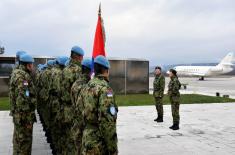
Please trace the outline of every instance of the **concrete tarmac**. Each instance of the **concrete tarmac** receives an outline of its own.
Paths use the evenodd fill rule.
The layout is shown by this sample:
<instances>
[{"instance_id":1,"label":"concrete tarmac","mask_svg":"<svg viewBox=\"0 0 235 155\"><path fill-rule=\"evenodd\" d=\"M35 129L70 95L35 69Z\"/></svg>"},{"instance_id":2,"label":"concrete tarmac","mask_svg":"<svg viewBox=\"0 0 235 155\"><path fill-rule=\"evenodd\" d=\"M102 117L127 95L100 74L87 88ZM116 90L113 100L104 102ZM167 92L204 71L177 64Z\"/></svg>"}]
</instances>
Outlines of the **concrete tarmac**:
<instances>
[{"instance_id":1,"label":"concrete tarmac","mask_svg":"<svg viewBox=\"0 0 235 155\"><path fill-rule=\"evenodd\" d=\"M12 121L12 117L9 116L9 111L0 111L0 155L12 155L13 153L13 146L12 141L14 126ZM37 117L37 121L38 122L34 123L33 132L33 140L32 151L32 155L52 155L52 152L49 145L46 140L45 133L43 130L43 128L38 115L36 115Z\"/></svg>"},{"instance_id":2,"label":"concrete tarmac","mask_svg":"<svg viewBox=\"0 0 235 155\"><path fill-rule=\"evenodd\" d=\"M185 155L211 155L209 154L218 155L230 155L235 154L235 103L225 103L221 104L199 104L181 105L180 110L181 119L180 130L174 131L168 128L172 125L171 109L169 105L164 106L164 123L157 123L153 121L157 116L156 111L154 106L143 106L123 107L119 107L118 119L117 124L119 155L176 155L180 154ZM12 155L12 141L13 125L11 117L9 115L9 111L0 111L0 155ZM51 155L51 151L45 137L40 121L34 124L32 155Z\"/></svg>"},{"instance_id":3,"label":"concrete tarmac","mask_svg":"<svg viewBox=\"0 0 235 155\"><path fill-rule=\"evenodd\" d=\"M172 125L172 120L170 106L164 106L164 123L157 123L153 121L157 114L154 106L121 107L119 109L118 128L119 147L120 155L213 155L230 155L235 154L235 103L225 103L223 104L205 104L181 105L180 110L181 117L180 130L174 131L168 128Z\"/></svg>"}]
</instances>

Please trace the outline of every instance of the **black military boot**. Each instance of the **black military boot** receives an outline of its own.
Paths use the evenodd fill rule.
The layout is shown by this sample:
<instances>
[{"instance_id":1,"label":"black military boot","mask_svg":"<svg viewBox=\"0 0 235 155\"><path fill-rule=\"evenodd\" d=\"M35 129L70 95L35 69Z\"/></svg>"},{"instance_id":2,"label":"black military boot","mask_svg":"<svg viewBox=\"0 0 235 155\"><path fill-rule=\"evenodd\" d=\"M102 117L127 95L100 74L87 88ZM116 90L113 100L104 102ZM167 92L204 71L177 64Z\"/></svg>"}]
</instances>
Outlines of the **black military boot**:
<instances>
[{"instance_id":1,"label":"black military boot","mask_svg":"<svg viewBox=\"0 0 235 155\"><path fill-rule=\"evenodd\" d=\"M168 128L173 129L175 125L174 123L173 125Z\"/></svg>"},{"instance_id":2,"label":"black military boot","mask_svg":"<svg viewBox=\"0 0 235 155\"><path fill-rule=\"evenodd\" d=\"M162 116L160 117L156 120L158 123L163 122L163 117Z\"/></svg>"},{"instance_id":3,"label":"black military boot","mask_svg":"<svg viewBox=\"0 0 235 155\"><path fill-rule=\"evenodd\" d=\"M179 124L178 123L176 124L175 125L172 129L173 130L179 130Z\"/></svg>"},{"instance_id":4,"label":"black military boot","mask_svg":"<svg viewBox=\"0 0 235 155\"><path fill-rule=\"evenodd\" d=\"M159 119L159 115L156 119L153 120L157 122Z\"/></svg>"}]
</instances>

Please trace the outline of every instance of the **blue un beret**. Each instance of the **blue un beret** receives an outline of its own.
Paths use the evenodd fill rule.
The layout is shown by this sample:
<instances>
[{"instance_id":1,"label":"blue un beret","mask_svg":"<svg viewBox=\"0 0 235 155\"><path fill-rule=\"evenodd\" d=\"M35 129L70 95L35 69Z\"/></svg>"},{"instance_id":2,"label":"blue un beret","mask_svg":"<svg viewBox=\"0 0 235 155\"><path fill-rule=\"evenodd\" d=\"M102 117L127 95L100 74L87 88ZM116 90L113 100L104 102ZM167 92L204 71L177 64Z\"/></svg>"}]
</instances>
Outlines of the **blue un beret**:
<instances>
[{"instance_id":1,"label":"blue un beret","mask_svg":"<svg viewBox=\"0 0 235 155\"><path fill-rule=\"evenodd\" d=\"M34 60L32 56L28 54L22 54L24 55L20 55L20 61L23 62L30 63L34 63Z\"/></svg>"},{"instance_id":2,"label":"blue un beret","mask_svg":"<svg viewBox=\"0 0 235 155\"><path fill-rule=\"evenodd\" d=\"M26 54L26 52L24 51L17 51L16 56L19 57L24 54Z\"/></svg>"},{"instance_id":3,"label":"blue un beret","mask_svg":"<svg viewBox=\"0 0 235 155\"><path fill-rule=\"evenodd\" d=\"M58 58L57 56L56 62L57 60L58 64L63 65L65 66L66 62L69 58L66 56L59 56Z\"/></svg>"},{"instance_id":4,"label":"blue un beret","mask_svg":"<svg viewBox=\"0 0 235 155\"><path fill-rule=\"evenodd\" d=\"M109 69L110 68L110 64L108 60L106 59L107 58L101 55L100 55L96 57L94 61L94 62L103 66Z\"/></svg>"},{"instance_id":5,"label":"blue un beret","mask_svg":"<svg viewBox=\"0 0 235 155\"><path fill-rule=\"evenodd\" d=\"M91 69L92 62L91 59L83 59L82 64L84 66L90 69Z\"/></svg>"},{"instance_id":6,"label":"blue un beret","mask_svg":"<svg viewBox=\"0 0 235 155\"><path fill-rule=\"evenodd\" d=\"M84 56L84 53L83 49L78 46L73 46L71 50L71 52L73 52L82 56Z\"/></svg>"},{"instance_id":7,"label":"blue un beret","mask_svg":"<svg viewBox=\"0 0 235 155\"><path fill-rule=\"evenodd\" d=\"M56 60L48 60L47 63L47 65L52 66L56 63Z\"/></svg>"}]
</instances>

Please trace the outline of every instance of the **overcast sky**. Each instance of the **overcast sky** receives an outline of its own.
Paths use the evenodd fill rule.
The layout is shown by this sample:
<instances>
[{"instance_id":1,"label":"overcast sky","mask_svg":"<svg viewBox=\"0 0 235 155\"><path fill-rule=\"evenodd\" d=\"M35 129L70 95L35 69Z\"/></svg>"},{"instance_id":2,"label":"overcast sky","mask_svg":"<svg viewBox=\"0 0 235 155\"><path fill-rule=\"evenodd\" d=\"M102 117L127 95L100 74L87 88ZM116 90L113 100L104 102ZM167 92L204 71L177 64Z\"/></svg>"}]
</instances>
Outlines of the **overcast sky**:
<instances>
[{"instance_id":1,"label":"overcast sky","mask_svg":"<svg viewBox=\"0 0 235 155\"><path fill-rule=\"evenodd\" d=\"M97 20L97 13L99 2L102 1L102 14L106 31L107 42L106 43L106 50L108 57L133 58L144 58L151 61L151 65L200 62L217 62L229 52L235 51L235 0L85 0L2 0L0 2L0 43L6 47L6 54L13 55L18 50L24 50L33 55L45 55L49 56L68 55L70 50L73 45L79 45L84 49L87 57L91 56L93 45L94 36Z\"/></svg>"}]
</instances>

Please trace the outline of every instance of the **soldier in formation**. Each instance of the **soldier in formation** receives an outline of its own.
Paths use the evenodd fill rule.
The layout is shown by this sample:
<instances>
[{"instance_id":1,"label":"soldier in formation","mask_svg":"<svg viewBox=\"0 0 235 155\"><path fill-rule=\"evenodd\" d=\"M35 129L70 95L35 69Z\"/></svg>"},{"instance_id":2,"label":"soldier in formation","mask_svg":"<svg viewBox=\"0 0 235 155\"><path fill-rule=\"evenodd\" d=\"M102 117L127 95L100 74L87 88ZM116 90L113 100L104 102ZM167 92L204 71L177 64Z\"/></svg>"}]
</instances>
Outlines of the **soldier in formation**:
<instances>
[{"instance_id":1,"label":"soldier in formation","mask_svg":"<svg viewBox=\"0 0 235 155\"><path fill-rule=\"evenodd\" d=\"M14 155L31 155L33 123L36 121L35 110L37 104L37 110L46 133L47 139L51 146L54 155L78 155L82 154L87 155L91 154L104 155L108 154L113 155L118 154L117 143L116 123L118 108L115 100L115 96L113 91L109 84L109 73L110 65L107 59L102 56L98 56L94 61L94 69L95 75L94 79L90 80L92 69L92 62L89 58L83 60L84 52L79 46L74 46L71 50L70 58L63 56L58 57L54 60L50 60L45 64L40 64L34 73L33 66L34 61L31 56L22 51L17 52L16 59L17 63L11 75L10 84L10 100L11 108L10 113L13 117L14 127L14 135L13 139Z\"/></svg>"},{"instance_id":2,"label":"soldier in formation","mask_svg":"<svg viewBox=\"0 0 235 155\"><path fill-rule=\"evenodd\" d=\"M16 155L31 155L32 141L33 125L36 120L35 111L37 99L36 95L36 91L32 75L34 59L29 55L25 53L19 56L19 63L17 67L18 68L15 68L10 80L10 90L11 110L11 114L13 117L14 128L13 139L13 154Z\"/></svg>"}]
</instances>

